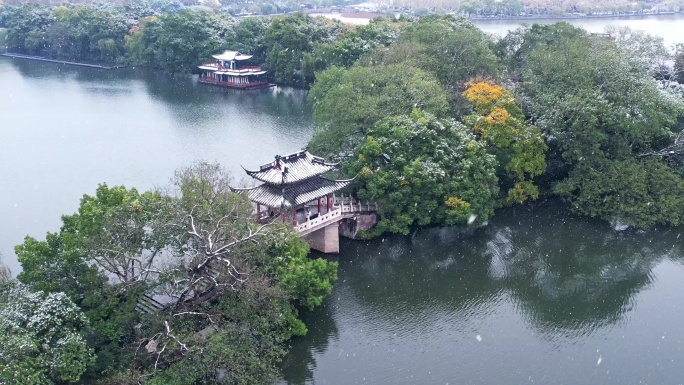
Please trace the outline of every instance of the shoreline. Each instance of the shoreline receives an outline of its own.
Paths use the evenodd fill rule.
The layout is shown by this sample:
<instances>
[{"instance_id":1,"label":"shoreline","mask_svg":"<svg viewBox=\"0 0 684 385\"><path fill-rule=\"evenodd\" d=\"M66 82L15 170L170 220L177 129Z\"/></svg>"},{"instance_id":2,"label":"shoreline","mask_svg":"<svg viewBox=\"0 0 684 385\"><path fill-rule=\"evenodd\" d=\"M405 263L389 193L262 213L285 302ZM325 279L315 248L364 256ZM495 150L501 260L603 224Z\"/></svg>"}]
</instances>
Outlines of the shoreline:
<instances>
[{"instance_id":1,"label":"shoreline","mask_svg":"<svg viewBox=\"0 0 684 385\"><path fill-rule=\"evenodd\" d=\"M628 19L635 20L663 16L684 16L684 11L676 12L671 11L667 12L630 14L581 15L540 15L518 16L499 16L487 17L475 16L471 17L461 14L453 12L440 12L464 17L468 20L474 22L497 22L501 21L518 22L534 22L542 20L545 21L566 21L602 19L607 20L611 19L615 20ZM339 20L343 22L352 20L369 22L375 18L384 16L386 17L391 16L395 13L367 12L340 13L336 12L302 12L313 17L320 16Z\"/></svg>"},{"instance_id":2,"label":"shoreline","mask_svg":"<svg viewBox=\"0 0 684 385\"><path fill-rule=\"evenodd\" d=\"M109 70L122 68L127 67L124 65L118 65L110 66L77 62L67 61L45 58L46 57L28 55L11 53L0 53L0 57L1 56L17 59L22 59L40 61L62 64L100 69Z\"/></svg>"}]
</instances>

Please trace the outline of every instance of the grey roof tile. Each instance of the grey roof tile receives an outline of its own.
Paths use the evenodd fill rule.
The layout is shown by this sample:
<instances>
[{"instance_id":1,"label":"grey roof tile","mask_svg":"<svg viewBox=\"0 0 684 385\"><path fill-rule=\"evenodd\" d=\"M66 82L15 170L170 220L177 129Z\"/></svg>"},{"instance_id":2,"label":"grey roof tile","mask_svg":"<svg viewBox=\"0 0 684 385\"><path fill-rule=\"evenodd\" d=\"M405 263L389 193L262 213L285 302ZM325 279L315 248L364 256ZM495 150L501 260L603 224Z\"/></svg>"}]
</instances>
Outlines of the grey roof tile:
<instances>
[{"instance_id":1,"label":"grey roof tile","mask_svg":"<svg viewBox=\"0 0 684 385\"><path fill-rule=\"evenodd\" d=\"M293 185L279 186L264 184L248 189L236 189L233 191L247 191L248 197L251 201L270 207L289 207L301 205L332 193L349 186L355 179L341 180L334 180L318 176L304 182Z\"/></svg>"},{"instance_id":2,"label":"grey roof tile","mask_svg":"<svg viewBox=\"0 0 684 385\"><path fill-rule=\"evenodd\" d=\"M339 163L326 163L323 158L315 156L305 150L281 157L273 162L262 165L259 170L245 170L247 174L256 179L268 184L280 186L284 184L291 184L301 182L336 169L339 167Z\"/></svg>"}]
</instances>

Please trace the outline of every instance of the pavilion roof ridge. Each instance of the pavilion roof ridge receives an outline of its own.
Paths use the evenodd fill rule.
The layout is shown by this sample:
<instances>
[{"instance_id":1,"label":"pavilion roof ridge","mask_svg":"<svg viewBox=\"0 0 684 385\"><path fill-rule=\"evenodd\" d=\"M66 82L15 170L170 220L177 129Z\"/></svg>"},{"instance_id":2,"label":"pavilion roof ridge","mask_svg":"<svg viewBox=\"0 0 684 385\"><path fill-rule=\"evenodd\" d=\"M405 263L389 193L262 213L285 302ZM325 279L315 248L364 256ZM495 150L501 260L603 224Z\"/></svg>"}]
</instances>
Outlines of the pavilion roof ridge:
<instances>
[{"instance_id":1,"label":"pavilion roof ridge","mask_svg":"<svg viewBox=\"0 0 684 385\"><path fill-rule=\"evenodd\" d=\"M286 162L304 156L308 157L312 162L319 163L328 166L339 166L341 162L336 162L332 163L330 162L326 162L324 158L311 154L307 149L303 149L298 151L285 155L280 156L281 161ZM258 172L262 171L267 168L275 166L276 161L272 161L261 165L259 170L249 170L241 166L245 171L252 172Z\"/></svg>"},{"instance_id":2,"label":"pavilion roof ridge","mask_svg":"<svg viewBox=\"0 0 684 385\"><path fill-rule=\"evenodd\" d=\"M225 50L224 52L217 54L211 56L215 58L215 59L220 60L232 61L233 60L246 60L252 57L254 55L248 55L242 54L238 51Z\"/></svg>"},{"instance_id":3,"label":"pavilion roof ridge","mask_svg":"<svg viewBox=\"0 0 684 385\"><path fill-rule=\"evenodd\" d=\"M346 179L335 179L322 176L316 176L319 178L326 181L338 183L349 183L355 181L359 174L356 174L354 177ZM235 187L229 186L230 190L234 192L241 192L254 190L268 184L267 183L263 183L258 185L250 187ZM288 185L278 186L284 189L287 189L293 187ZM310 179L316 178L315 176Z\"/></svg>"},{"instance_id":4,"label":"pavilion roof ridge","mask_svg":"<svg viewBox=\"0 0 684 385\"><path fill-rule=\"evenodd\" d=\"M319 177L322 179L324 179L333 182L351 182L355 181L359 174L357 173L354 177L346 179L335 179L322 176Z\"/></svg>"},{"instance_id":5,"label":"pavilion roof ridge","mask_svg":"<svg viewBox=\"0 0 684 385\"><path fill-rule=\"evenodd\" d=\"M250 170L243 167L246 173L253 178L272 185L281 185L285 184L298 183L326 173L339 168L340 162L332 163L326 162L324 158L313 155L305 149L283 156L277 155L274 161L261 165L258 170Z\"/></svg>"},{"instance_id":6,"label":"pavilion roof ridge","mask_svg":"<svg viewBox=\"0 0 684 385\"><path fill-rule=\"evenodd\" d=\"M249 187L235 187L229 186L230 190L234 192L240 192L253 190L263 185L264 184L258 184L260 185Z\"/></svg>"}]
</instances>

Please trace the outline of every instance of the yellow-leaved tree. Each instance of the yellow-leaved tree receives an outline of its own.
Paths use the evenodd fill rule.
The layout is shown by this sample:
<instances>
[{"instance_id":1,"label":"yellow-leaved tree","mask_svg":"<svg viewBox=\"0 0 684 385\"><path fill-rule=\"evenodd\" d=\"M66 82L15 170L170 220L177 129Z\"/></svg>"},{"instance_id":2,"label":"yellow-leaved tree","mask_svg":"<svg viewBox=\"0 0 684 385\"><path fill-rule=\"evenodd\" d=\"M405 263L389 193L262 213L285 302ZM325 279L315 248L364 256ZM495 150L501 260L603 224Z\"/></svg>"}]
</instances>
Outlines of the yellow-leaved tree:
<instances>
[{"instance_id":1,"label":"yellow-leaved tree","mask_svg":"<svg viewBox=\"0 0 684 385\"><path fill-rule=\"evenodd\" d=\"M547 147L539 129L532 125L526 125L523 113L511 91L506 89L490 80L480 80L466 83L466 89L461 95L472 104L473 113L464 118L464 123L489 146L490 152L496 155L499 164L503 165L505 172L501 179L503 186L507 191L507 203L521 203L529 198L536 199L539 194L539 189L533 182L533 178L543 173L546 168L545 154Z\"/></svg>"}]
</instances>

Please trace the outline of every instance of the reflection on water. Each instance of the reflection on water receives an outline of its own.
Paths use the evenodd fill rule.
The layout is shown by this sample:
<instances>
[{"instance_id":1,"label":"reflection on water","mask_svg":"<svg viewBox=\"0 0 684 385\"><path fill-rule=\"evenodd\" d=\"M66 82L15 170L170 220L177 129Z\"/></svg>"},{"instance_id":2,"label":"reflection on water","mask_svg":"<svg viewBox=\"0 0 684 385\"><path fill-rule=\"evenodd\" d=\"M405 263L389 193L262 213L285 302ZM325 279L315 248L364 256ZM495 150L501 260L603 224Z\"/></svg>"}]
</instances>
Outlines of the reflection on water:
<instances>
[{"instance_id":1,"label":"reflection on water","mask_svg":"<svg viewBox=\"0 0 684 385\"><path fill-rule=\"evenodd\" d=\"M329 342L337 339L338 333L333 317L333 307L330 300L314 311L303 311L300 315L302 319L309 329L314 329L315 332L307 333L306 337L296 338L295 345L281 365L287 367L288 379L291 383L303 383L310 378L312 372L316 366L316 354L321 354L327 350Z\"/></svg>"},{"instance_id":2,"label":"reflection on water","mask_svg":"<svg viewBox=\"0 0 684 385\"><path fill-rule=\"evenodd\" d=\"M86 93L115 96L122 94L132 95L137 92L144 91L154 100L162 103L174 117L185 123L201 123L209 117L213 119L230 117L232 113L237 111L239 115L252 114L260 119L262 114L274 117L279 127L301 128L303 122L307 123L311 114L310 107L306 102L306 91L287 88L276 88L246 91L215 87L197 83L196 76L166 74L162 72L142 69L126 68L110 71L15 59L5 59L22 77L43 81L42 85L49 85L45 80L75 87ZM236 123L241 119L233 119ZM304 124L305 129L311 128Z\"/></svg>"},{"instance_id":3,"label":"reflection on water","mask_svg":"<svg viewBox=\"0 0 684 385\"><path fill-rule=\"evenodd\" d=\"M658 351L650 358L670 361L654 373L642 373L639 378L656 378L658 383L672 383L681 372L670 358L684 359L679 343L684 342L684 335L674 322L664 324L669 340L653 340L637 324L663 315L637 311L640 293L665 289L658 282L657 266L677 270L676 286L684 275L679 231L630 232L616 233L606 225L577 218L552 202L502 211L487 228L471 233L446 228L421 230L408 237L394 236L368 242L345 242L341 247L339 281L319 318L315 318L308 337L293 341L293 351L283 365L285 381L294 385L310 381L323 384L368 383L470 383L485 384L531 382L528 377L547 383L580 383L617 382L618 378L634 384L635 369L643 363L639 349L631 349L632 345L652 346L658 342ZM611 356L612 375L596 369L597 356ZM649 303L658 307L671 304L666 295ZM305 362L310 371L303 377L301 364ZM307 351L315 359L301 359ZM684 299L684 294L675 293L678 299Z\"/></svg>"}]
</instances>

